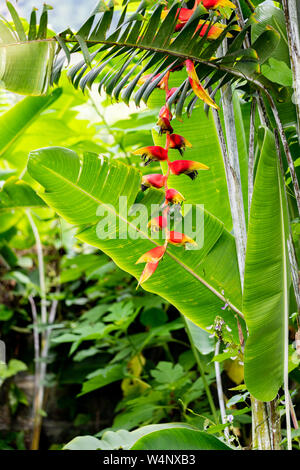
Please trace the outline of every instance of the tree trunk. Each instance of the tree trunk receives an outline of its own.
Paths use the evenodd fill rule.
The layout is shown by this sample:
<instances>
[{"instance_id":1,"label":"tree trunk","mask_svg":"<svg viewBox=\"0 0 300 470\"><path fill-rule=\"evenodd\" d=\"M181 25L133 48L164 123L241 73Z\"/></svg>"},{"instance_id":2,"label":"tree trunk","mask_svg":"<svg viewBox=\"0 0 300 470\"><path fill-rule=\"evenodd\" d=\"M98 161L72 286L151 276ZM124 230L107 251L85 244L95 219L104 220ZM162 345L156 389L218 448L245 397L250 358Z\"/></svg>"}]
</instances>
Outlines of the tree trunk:
<instances>
[{"instance_id":1,"label":"tree trunk","mask_svg":"<svg viewBox=\"0 0 300 470\"><path fill-rule=\"evenodd\" d=\"M252 409L252 450L280 450L281 434L280 417L277 408L276 400L267 403L256 400L254 397L251 397Z\"/></svg>"}]
</instances>

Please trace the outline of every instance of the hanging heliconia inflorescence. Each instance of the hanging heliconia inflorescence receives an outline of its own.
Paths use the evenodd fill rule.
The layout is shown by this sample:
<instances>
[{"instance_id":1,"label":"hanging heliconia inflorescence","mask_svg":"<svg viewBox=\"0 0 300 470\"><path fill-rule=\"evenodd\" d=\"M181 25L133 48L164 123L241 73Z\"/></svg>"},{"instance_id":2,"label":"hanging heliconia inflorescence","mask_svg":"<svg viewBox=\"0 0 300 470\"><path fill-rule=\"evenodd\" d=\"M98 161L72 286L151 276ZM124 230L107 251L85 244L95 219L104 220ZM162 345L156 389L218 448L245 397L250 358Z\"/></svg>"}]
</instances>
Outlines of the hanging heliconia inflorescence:
<instances>
[{"instance_id":1,"label":"hanging heliconia inflorescence","mask_svg":"<svg viewBox=\"0 0 300 470\"><path fill-rule=\"evenodd\" d=\"M181 159L171 162L168 155L169 149L176 149L182 157L187 147L192 147L191 143L183 136L176 134L171 124L173 117L168 100L177 92L178 88L169 88L169 74L185 67L190 85L196 96L212 108L219 109L217 105L200 83L193 61L186 60L167 72L157 83L156 88L165 91L165 104L160 110L157 123L159 135L166 135L166 143L164 148L157 145L145 147L132 152L136 155L140 155L144 162L145 166L153 162L166 162L168 166L165 174L149 174L142 177L141 190L146 191L150 186L159 189L164 188L165 198L162 208L162 215L154 218L149 222L148 226L153 232L165 231L165 242L163 246L157 246L140 257L136 264L147 263L139 280L139 285L148 280L156 270L167 249L167 245L184 246L188 244L196 245L195 241L186 235L175 231L168 231L168 215L172 207L181 206L185 199L181 193L174 189L168 187L168 181L169 175L186 175L193 180L198 176L198 170L209 170L208 166L199 162ZM218 15L221 8L228 8L233 10L237 7L229 0L195 0L193 9L181 8L176 12L178 16L175 31L179 31L187 24L199 4L209 10L216 10ZM209 24L204 20L200 20L196 30L201 37L205 36L207 40L217 39L227 26L221 23ZM159 78L160 74L152 77L151 73L140 78L138 83L142 85L150 78L152 83ZM169 12L167 6L162 13L162 18L166 17ZM241 30L238 26L231 28ZM226 36L233 37L228 32Z\"/></svg>"},{"instance_id":2,"label":"hanging heliconia inflorescence","mask_svg":"<svg viewBox=\"0 0 300 470\"><path fill-rule=\"evenodd\" d=\"M169 88L169 82L170 72L178 70L178 66L173 70L168 71L162 79L158 82L157 88L165 91L165 104L160 110L157 123L160 135L166 135L166 142L165 147L155 145L141 148L133 152L136 155L140 155L144 162L145 166L153 162L166 162L168 166L167 170L165 174L149 174L142 177L141 190L146 191L150 186L159 189L164 188L165 194L165 199L162 208L162 215L151 219L148 226L153 231L165 231L165 243L161 246L157 246L141 256L136 264L147 263L139 280L139 286L150 278L157 268L166 251L168 243L179 247L189 244L196 245L195 241L183 233L168 230L168 215L173 205L181 206L184 200L184 196L178 191L168 187L168 179L170 174L177 175L187 175L193 180L198 176L198 170L209 170L209 167L202 163L188 160L178 160L171 162L168 155L169 149L177 149L181 156L183 156L185 149L193 145L183 136L174 133L171 123L173 117L168 100L177 90L177 88ZM199 80L195 69L194 64L191 60L186 60L180 68L185 66L191 87L196 96L213 108L218 109L217 105L205 90ZM139 84L143 83L152 76L148 75L140 79ZM154 76L151 81L153 81L159 76Z\"/></svg>"}]
</instances>

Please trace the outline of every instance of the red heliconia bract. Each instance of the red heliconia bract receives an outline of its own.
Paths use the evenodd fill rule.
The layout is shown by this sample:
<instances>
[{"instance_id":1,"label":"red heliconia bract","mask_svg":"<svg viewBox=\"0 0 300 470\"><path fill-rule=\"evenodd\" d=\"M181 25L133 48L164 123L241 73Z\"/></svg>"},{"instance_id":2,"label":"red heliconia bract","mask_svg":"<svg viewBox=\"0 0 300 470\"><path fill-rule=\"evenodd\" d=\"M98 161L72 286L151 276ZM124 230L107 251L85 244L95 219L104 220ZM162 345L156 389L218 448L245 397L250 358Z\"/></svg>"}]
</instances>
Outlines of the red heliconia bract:
<instances>
[{"instance_id":1,"label":"red heliconia bract","mask_svg":"<svg viewBox=\"0 0 300 470\"><path fill-rule=\"evenodd\" d=\"M186 139L184 137L177 134L171 134L170 137L169 144L169 148L174 149L176 149L180 152L181 156L186 148L187 147L192 147L191 143Z\"/></svg>"},{"instance_id":2,"label":"red heliconia bract","mask_svg":"<svg viewBox=\"0 0 300 470\"><path fill-rule=\"evenodd\" d=\"M186 60L186 68L188 75L190 84L195 94L202 100L210 106L216 109L219 109L218 105L214 102L206 91L202 86L200 82L194 66L194 63L190 60Z\"/></svg>"},{"instance_id":3,"label":"red heliconia bract","mask_svg":"<svg viewBox=\"0 0 300 470\"><path fill-rule=\"evenodd\" d=\"M167 227L168 223L168 221L166 217L164 216L159 216L150 220L148 224L148 227L150 227L152 231L158 231L163 229Z\"/></svg>"},{"instance_id":4,"label":"red heliconia bract","mask_svg":"<svg viewBox=\"0 0 300 470\"><path fill-rule=\"evenodd\" d=\"M140 285L150 278L157 268L160 260L161 260L165 253L166 249L166 245L162 245L164 246L158 246L143 254L136 263L137 264L142 263L146 263L146 265L139 280L139 284L137 285Z\"/></svg>"},{"instance_id":5,"label":"red heliconia bract","mask_svg":"<svg viewBox=\"0 0 300 470\"><path fill-rule=\"evenodd\" d=\"M159 118L165 118L169 120L170 121L171 121L173 117L172 114L169 109L165 104L161 109L159 113Z\"/></svg>"},{"instance_id":6,"label":"red heliconia bract","mask_svg":"<svg viewBox=\"0 0 300 470\"><path fill-rule=\"evenodd\" d=\"M168 154L167 150L162 147L158 146L147 146L149 147L144 147L133 152L131 152L135 155L140 155L141 157L144 161L145 166L152 162L150 161L164 161L168 159Z\"/></svg>"},{"instance_id":7,"label":"red heliconia bract","mask_svg":"<svg viewBox=\"0 0 300 470\"><path fill-rule=\"evenodd\" d=\"M175 175L179 175L184 174L188 176L193 180L197 177L198 173L197 169L198 170L209 170L209 167L199 162L192 161L186 160L178 160L171 163L170 164L170 169L172 174Z\"/></svg>"},{"instance_id":8,"label":"red heliconia bract","mask_svg":"<svg viewBox=\"0 0 300 470\"><path fill-rule=\"evenodd\" d=\"M166 97L166 101L168 101L171 97L178 89L177 87L174 87L172 88L167 92Z\"/></svg>"},{"instance_id":9,"label":"red heliconia bract","mask_svg":"<svg viewBox=\"0 0 300 470\"><path fill-rule=\"evenodd\" d=\"M164 186L166 178L164 175L160 174L150 174L148 175L143 175L142 180L141 187L142 191L144 191L151 186L155 188L160 189Z\"/></svg>"},{"instance_id":10,"label":"red heliconia bract","mask_svg":"<svg viewBox=\"0 0 300 470\"><path fill-rule=\"evenodd\" d=\"M197 245L197 243L192 239L186 235L182 233L174 231L170 231L168 234L168 239L167 237L168 243L170 243L177 246L185 246L186 244Z\"/></svg>"},{"instance_id":11,"label":"red heliconia bract","mask_svg":"<svg viewBox=\"0 0 300 470\"><path fill-rule=\"evenodd\" d=\"M165 134L171 134L173 133L173 129L170 123L169 119L165 118L166 117L162 117L157 121L157 125L159 128L159 133L160 135Z\"/></svg>"},{"instance_id":12,"label":"red heliconia bract","mask_svg":"<svg viewBox=\"0 0 300 470\"><path fill-rule=\"evenodd\" d=\"M229 0L196 0L197 5L198 4L202 4L206 9L216 9L222 7L227 7L232 9L236 9L236 5Z\"/></svg>"},{"instance_id":13,"label":"red heliconia bract","mask_svg":"<svg viewBox=\"0 0 300 470\"><path fill-rule=\"evenodd\" d=\"M178 191L174 189L171 188L167 190L165 196L167 202L174 204L181 204L185 199L182 194Z\"/></svg>"},{"instance_id":14,"label":"red heliconia bract","mask_svg":"<svg viewBox=\"0 0 300 470\"><path fill-rule=\"evenodd\" d=\"M143 263L154 263L160 261L160 260L164 255L166 250L166 246L164 245L162 246L157 246L149 251L143 254L136 263L136 264Z\"/></svg>"},{"instance_id":15,"label":"red heliconia bract","mask_svg":"<svg viewBox=\"0 0 300 470\"><path fill-rule=\"evenodd\" d=\"M138 286L143 284L145 282L151 277L158 267L159 261L158 262L152 263L148 262L145 267L139 280Z\"/></svg>"}]
</instances>

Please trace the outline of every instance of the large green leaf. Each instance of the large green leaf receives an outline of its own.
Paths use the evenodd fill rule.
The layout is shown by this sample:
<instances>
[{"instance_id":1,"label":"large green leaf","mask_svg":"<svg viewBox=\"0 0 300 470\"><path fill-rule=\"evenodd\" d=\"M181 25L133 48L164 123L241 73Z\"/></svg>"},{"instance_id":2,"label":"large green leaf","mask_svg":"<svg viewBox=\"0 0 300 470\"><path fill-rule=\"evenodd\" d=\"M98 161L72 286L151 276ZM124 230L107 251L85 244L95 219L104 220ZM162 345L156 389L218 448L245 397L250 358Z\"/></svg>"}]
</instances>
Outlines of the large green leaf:
<instances>
[{"instance_id":1,"label":"large green leaf","mask_svg":"<svg viewBox=\"0 0 300 470\"><path fill-rule=\"evenodd\" d=\"M1 87L14 92L25 95L40 95L45 94L48 90L56 45L54 41L26 41L20 42L19 40L4 22L0 20L0 83Z\"/></svg>"},{"instance_id":2,"label":"large green leaf","mask_svg":"<svg viewBox=\"0 0 300 470\"><path fill-rule=\"evenodd\" d=\"M185 423L164 423L145 426L130 432L123 429L116 431L108 431L104 433L101 440L91 436L81 436L77 437L64 446L64 450L116 450L121 449L125 450L134 449L164 449L171 450L169 449L216 450L227 450L230 448L216 438L208 434L198 431L191 426ZM190 442L191 447L188 447L188 442Z\"/></svg>"},{"instance_id":3,"label":"large green leaf","mask_svg":"<svg viewBox=\"0 0 300 470\"><path fill-rule=\"evenodd\" d=\"M272 52L272 57L285 62L288 64L290 63L285 20L283 10L277 7L273 1L269 1L267 0L258 5L253 16L254 22L251 31L251 38L254 42L260 35L265 34L266 28L273 27L280 35L280 40L277 44L276 48ZM265 43L264 54L268 49L268 44L266 40Z\"/></svg>"},{"instance_id":4,"label":"large green leaf","mask_svg":"<svg viewBox=\"0 0 300 470\"><path fill-rule=\"evenodd\" d=\"M18 139L40 114L43 111L56 101L61 95L63 89L59 88L47 96L43 97L28 97L18 103L8 111L0 116L0 157L2 157Z\"/></svg>"},{"instance_id":5,"label":"large green leaf","mask_svg":"<svg viewBox=\"0 0 300 470\"><path fill-rule=\"evenodd\" d=\"M228 446L215 437L207 433L191 429L177 428L171 428L150 433L141 438L133 445L132 450L231 450Z\"/></svg>"},{"instance_id":6,"label":"large green leaf","mask_svg":"<svg viewBox=\"0 0 300 470\"><path fill-rule=\"evenodd\" d=\"M31 176L38 181L45 190L39 193L48 205L53 208L69 222L80 227L77 237L81 240L99 248L107 254L124 270L139 278L143 267L135 264L141 255L160 243L140 228L135 216L121 213L119 209L119 197L123 195L128 197L128 208L133 204L139 191L141 176L139 171L118 161L111 161L93 154L85 154L82 166L76 153L63 148L48 148L35 151L30 154L28 169ZM164 297L195 323L205 329L213 323L216 315L221 314L233 330L237 339L237 329L236 320L231 310L221 311L224 301L229 302L233 309L239 313L241 302L241 293L234 238L225 230L220 220L203 210L204 228L203 246L198 250L187 250L169 245L166 255L155 273L144 285L145 289ZM114 236L113 231L116 227L116 238L100 239L97 233L97 225L101 218L97 214L98 207L108 209L115 218L117 223L110 223L109 234ZM149 210L151 203L159 203L162 199L162 192L155 190L149 190L143 201ZM127 229L131 230L132 236L122 239ZM135 239L139 235L144 237Z\"/></svg>"},{"instance_id":7,"label":"large green leaf","mask_svg":"<svg viewBox=\"0 0 300 470\"><path fill-rule=\"evenodd\" d=\"M256 398L262 401L269 401L275 398L279 388L283 383L284 361L284 348L287 337L286 324L288 320L288 301L289 287L286 239L287 209L284 202L280 170L276 150L274 137L270 130L264 128L264 137L255 182L249 225L246 257L243 308L249 332L249 337L246 343L245 354L245 382L251 394Z\"/></svg>"}]
</instances>

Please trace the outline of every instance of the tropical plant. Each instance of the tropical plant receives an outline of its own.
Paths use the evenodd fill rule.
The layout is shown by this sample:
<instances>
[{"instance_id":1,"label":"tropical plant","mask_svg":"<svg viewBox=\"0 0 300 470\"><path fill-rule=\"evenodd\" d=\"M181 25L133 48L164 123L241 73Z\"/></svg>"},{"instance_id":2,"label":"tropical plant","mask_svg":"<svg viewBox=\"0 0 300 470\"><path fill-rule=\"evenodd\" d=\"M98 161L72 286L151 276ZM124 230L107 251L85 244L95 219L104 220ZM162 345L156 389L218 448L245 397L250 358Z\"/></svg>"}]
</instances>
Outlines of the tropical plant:
<instances>
[{"instance_id":1,"label":"tropical plant","mask_svg":"<svg viewBox=\"0 0 300 470\"><path fill-rule=\"evenodd\" d=\"M132 99L138 107L142 101L154 109L161 108L159 126L153 130L154 145L132 153L141 154L168 165L163 177L142 175L136 159L100 157L88 148L83 153L62 147L31 149L27 168L38 198L77 228L77 239L102 250L121 268L138 279L142 274L137 259L149 263L140 280L145 290L159 295L177 308L183 316L203 329L214 333L217 339L216 354L218 359L220 344L225 345L225 357L236 357L245 365L245 388L251 394L253 425L253 448L276 449L280 447L280 421L277 415L277 396L283 385L288 449L292 448L290 416L297 427L289 390L289 372L295 359L289 349L289 327L296 334L300 302L297 257L299 250L296 226L300 208L300 194L298 178L299 120L297 61L300 51L296 22L298 13L295 2L283 2L283 8L275 2L198 0L193 5L177 2L148 4L142 1L134 13L130 12L130 2L125 2L120 12L112 5L101 2L77 33L67 30L55 36L47 30L47 6L43 12L37 29L35 11L26 30L12 5L8 2L14 25L1 23L1 51L3 58L0 78L7 89L25 94L43 94L51 85L58 84L64 64L76 53L81 52L83 57L68 71L69 81L83 92L97 84L99 90L128 104ZM204 228L204 239L196 251L170 246L172 231L167 231L167 243L162 246L147 228L148 216L136 217L134 202L142 202L149 214L151 204L182 201L182 194L192 206L183 205L183 221L199 217ZM158 433L169 448L175 448L186 439L195 439L200 448L222 445L217 441L207 440L198 430L156 429L135 443L133 448L154 448ZM192 144L189 163L173 162L174 150ZM216 368L222 423L229 443L228 425L222 399L218 368ZM192 174L198 168L210 168L194 182L178 175L184 172ZM179 120L174 137L170 119L170 112ZM124 212L118 203L125 195L130 212ZM166 179L172 186L174 199L168 200ZM140 183L153 186L141 196ZM25 53L36 58L33 70ZM181 245L193 240L181 234ZM98 235L107 224L106 239ZM167 89L165 100L157 87ZM162 227L163 219L158 219L158 227ZM102 447L93 441L92 448ZM181 70L185 65L188 76ZM166 194L159 190L165 185ZM129 231L131 238L124 236Z\"/></svg>"}]
</instances>

